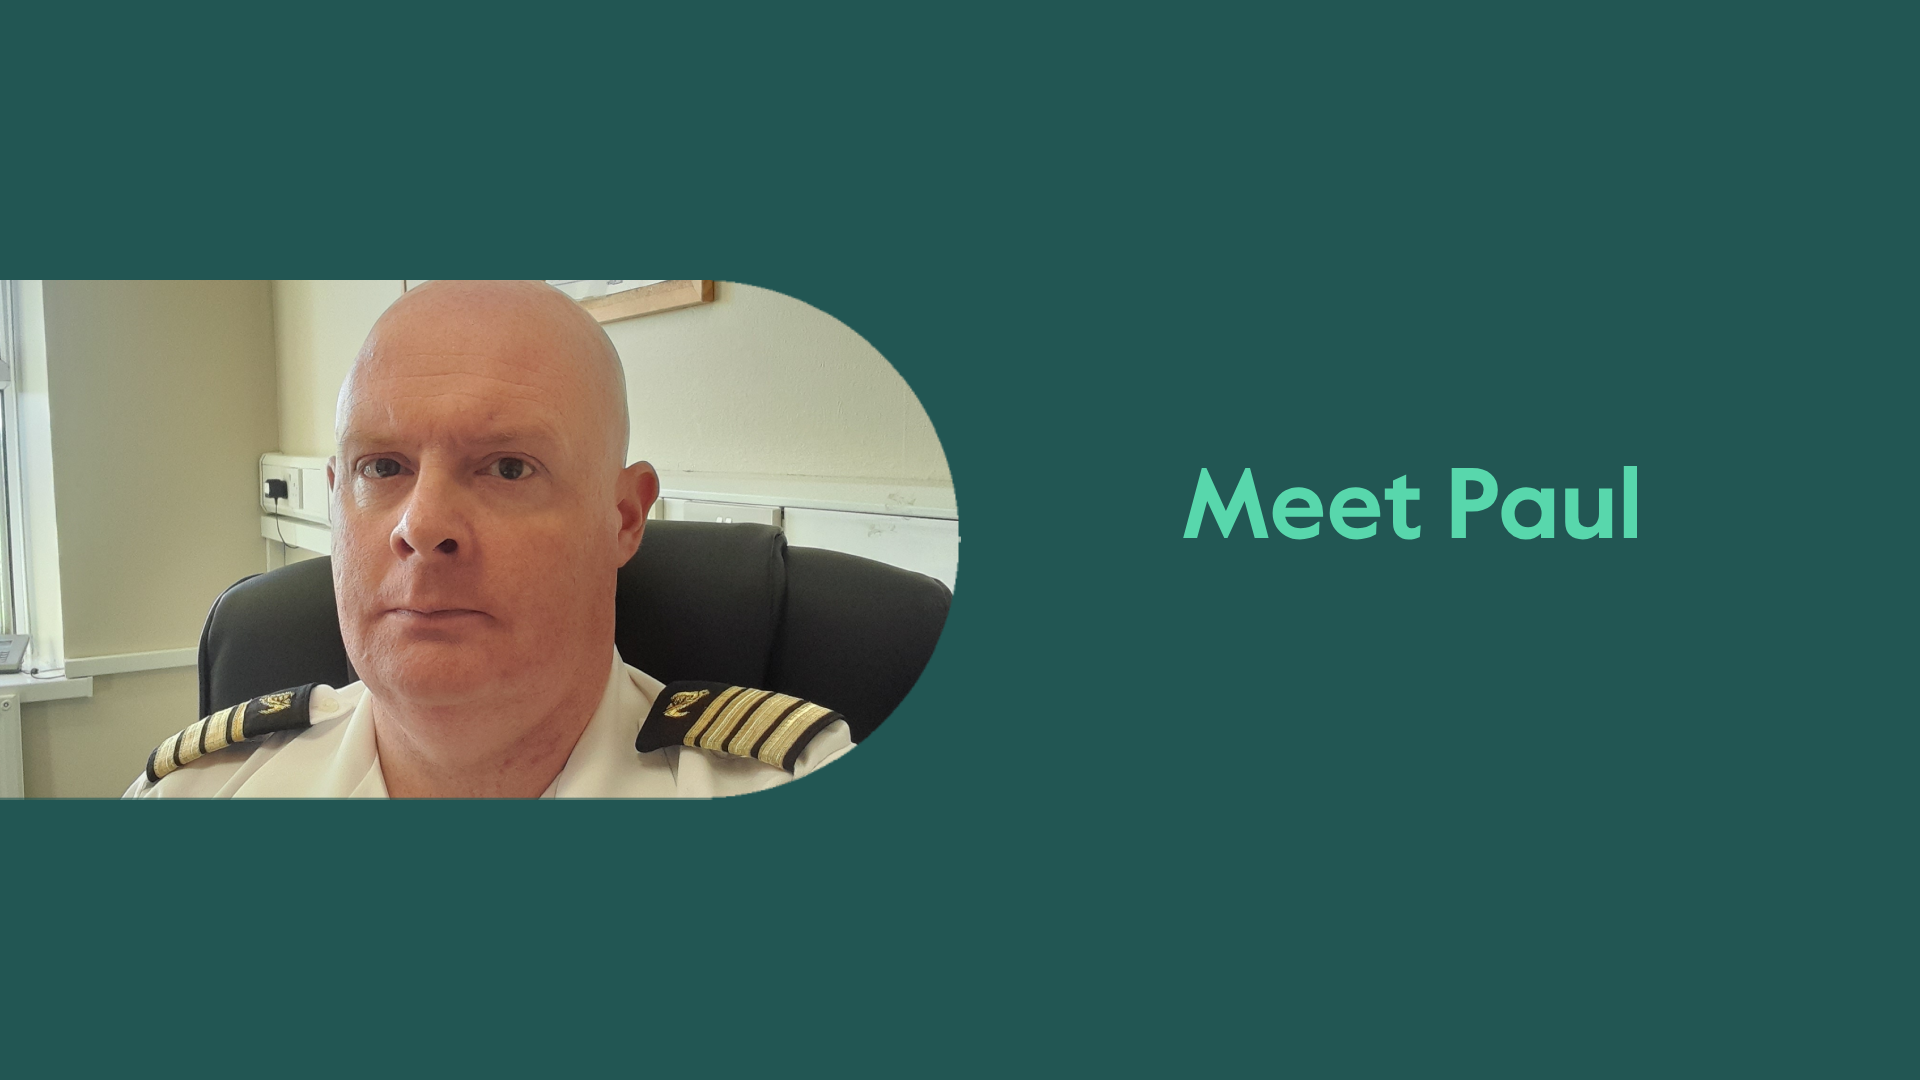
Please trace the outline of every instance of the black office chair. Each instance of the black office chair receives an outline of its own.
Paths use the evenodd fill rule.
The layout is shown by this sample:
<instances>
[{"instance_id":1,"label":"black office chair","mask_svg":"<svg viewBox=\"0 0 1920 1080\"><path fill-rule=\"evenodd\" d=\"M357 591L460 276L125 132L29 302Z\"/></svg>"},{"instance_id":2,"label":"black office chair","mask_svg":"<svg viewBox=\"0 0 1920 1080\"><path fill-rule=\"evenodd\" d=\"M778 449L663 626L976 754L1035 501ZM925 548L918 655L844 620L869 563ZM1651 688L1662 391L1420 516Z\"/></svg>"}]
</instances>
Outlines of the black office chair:
<instances>
[{"instance_id":1,"label":"black office chair","mask_svg":"<svg viewBox=\"0 0 1920 1080\"><path fill-rule=\"evenodd\" d=\"M789 693L843 712L857 741L871 733L907 695L931 656L951 603L951 592L936 579L844 553L788 546L782 533L765 525L652 521L637 555L618 572L615 642L623 660L665 682L692 679L727 682ZM328 558L319 558L244 579L223 592L209 613L199 647L200 711L203 716L252 697L315 681L340 687L356 681L341 637Z\"/></svg>"}]
</instances>

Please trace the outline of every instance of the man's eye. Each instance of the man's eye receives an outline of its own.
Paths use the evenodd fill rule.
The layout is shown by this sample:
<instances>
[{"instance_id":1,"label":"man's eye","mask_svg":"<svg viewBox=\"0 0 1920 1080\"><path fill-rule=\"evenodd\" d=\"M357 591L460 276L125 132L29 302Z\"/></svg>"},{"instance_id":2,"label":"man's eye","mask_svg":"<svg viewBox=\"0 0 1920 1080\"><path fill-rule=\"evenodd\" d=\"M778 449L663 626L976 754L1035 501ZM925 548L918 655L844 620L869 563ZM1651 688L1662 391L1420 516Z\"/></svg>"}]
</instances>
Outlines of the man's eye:
<instances>
[{"instance_id":1,"label":"man's eye","mask_svg":"<svg viewBox=\"0 0 1920 1080\"><path fill-rule=\"evenodd\" d=\"M508 457L500 459L491 465L489 471L494 475L507 480L518 480L531 473L531 466L522 459Z\"/></svg>"},{"instance_id":2,"label":"man's eye","mask_svg":"<svg viewBox=\"0 0 1920 1080\"><path fill-rule=\"evenodd\" d=\"M366 477L380 479L389 478L399 475L402 469L398 462L389 458L379 458L363 463L360 469L361 474Z\"/></svg>"}]
</instances>

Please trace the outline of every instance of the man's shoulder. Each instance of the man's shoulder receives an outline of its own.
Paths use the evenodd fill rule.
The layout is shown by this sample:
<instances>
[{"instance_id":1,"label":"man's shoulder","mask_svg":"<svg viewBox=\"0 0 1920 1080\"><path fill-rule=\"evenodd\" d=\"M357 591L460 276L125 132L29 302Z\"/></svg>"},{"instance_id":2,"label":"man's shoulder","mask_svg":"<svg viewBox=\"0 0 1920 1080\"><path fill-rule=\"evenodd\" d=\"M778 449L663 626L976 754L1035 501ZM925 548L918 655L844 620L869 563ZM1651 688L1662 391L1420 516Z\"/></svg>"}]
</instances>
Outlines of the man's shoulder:
<instances>
[{"instance_id":1,"label":"man's shoulder","mask_svg":"<svg viewBox=\"0 0 1920 1080\"><path fill-rule=\"evenodd\" d=\"M249 699L210 714L160 743L150 754L145 769L130 785L123 797L221 796L231 794L277 753L298 742L324 740L332 735L357 704L365 688L357 683L337 690L323 684L308 684Z\"/></svg>"},{"instance_id":2,"label":"man's shoulder","mask_svg":"<svg viewBox=\"0 0 1920 1080\"><path fill-rule=\"evenodd\" d=\"M714 798L744 794L779 786L822 765L852 744L845 723L827 723L821 731L790 730L787 736L805 744L793 759L767 751L772 762L757 755L774 720L806 703L790 697L757 716L761 725L754 736L741 726L774 698L772 693L724 683L684 682L665 684L640 669L621 664L625 678L616 678L599 714L585 732L551 791L555 797ZM728 738L715 733L714 724L724 723ZM735 702L745 702L739 710L727 712Z\"/></svg>"},{"instance_id":3,"label":"man's shoulder","mask_svg":"<svg viewBox=\"0 0 1920 1080\"><path fill-rule=\"evenodd\" d=\"M791 773L807 745L841 714L827 707L788 694L725 683L684 680L665 685L655 696L634 747L643 753L675 745L696 748L738 758L751 759Z\"/></svg>"},{"instance_id":4,"label":"man's shoulder","mask_svg":"<svg viewBox=\"0 0 1920 1080\"><path fill-rule=\"evenodd\" d=\"M657 687L633 748L643 754L660 751L678 754L679 771L684 773L692 760L704 762L703 769L717 777L768 776L778 782L803 775L844 753L852 745L849 725L838 711L791 694L719 682L683 680Z\"/></svg>"}]
</instances>

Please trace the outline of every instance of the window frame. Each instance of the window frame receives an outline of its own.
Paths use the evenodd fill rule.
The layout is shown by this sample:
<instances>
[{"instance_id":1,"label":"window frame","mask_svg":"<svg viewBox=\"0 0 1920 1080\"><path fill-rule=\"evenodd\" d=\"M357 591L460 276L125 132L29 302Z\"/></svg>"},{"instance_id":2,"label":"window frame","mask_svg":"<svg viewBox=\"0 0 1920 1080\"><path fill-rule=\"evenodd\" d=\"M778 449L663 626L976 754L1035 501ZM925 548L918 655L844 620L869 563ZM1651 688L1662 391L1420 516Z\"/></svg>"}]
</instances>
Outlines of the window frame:
<instances>
[{"instance_id":1,"label":"window frame","mask_svg":"<svg viewBox=\"0 0 1920 1080\"><path fill-rule=\"evenodd\" d=\"M23 673L37 668L40 680L68 681L60 591L57 516L54 499L50 433L45 401L44 300L41 281L0 278L0 338L7 353L8 377L0 393L0 422L4 422L3 438L7 509L8 580L12 590L13 633L30 635ZM22 420L31 398L32 416Z\"/></svg>"},{"instance_id":2,"label":"window frame","mask_svg":"<svg viewBox=\"0 0 1920 1080\"><path fill-rule=\"evenodd\" d=\"M16 387L23 347L19 317L20 293L18 281L0 279L0 494L4 528L0 530L0 563L4 563L4 579L0 581L6 591L0 603L0 634L32 633L28 583L30 578L25 556L25 517L20 470L21 452Z\"/></svg>"}]
</instances>

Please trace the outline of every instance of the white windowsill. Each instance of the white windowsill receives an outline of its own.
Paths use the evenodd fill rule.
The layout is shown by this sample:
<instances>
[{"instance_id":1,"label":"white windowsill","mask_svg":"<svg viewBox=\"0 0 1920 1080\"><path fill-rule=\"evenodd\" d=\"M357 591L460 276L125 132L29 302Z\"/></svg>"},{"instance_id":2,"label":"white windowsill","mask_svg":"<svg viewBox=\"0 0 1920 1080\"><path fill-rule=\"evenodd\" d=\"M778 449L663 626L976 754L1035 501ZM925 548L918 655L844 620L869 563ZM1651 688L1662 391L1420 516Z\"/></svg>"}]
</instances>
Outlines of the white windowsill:
<instances>
[{"instance_id":1,"label":"white windowsill","mask_svg":"<svg viewBox=\"0 0 1920 1080\"><path fill-rule=\"evenodd\" d=\"M21 704L73 698L90 698L93 693L93 677L69 678L63 675L49 678L31 676L23 672L16 674L0 674L0 694L16 694Z\"/></svg>"}]
</instances>

